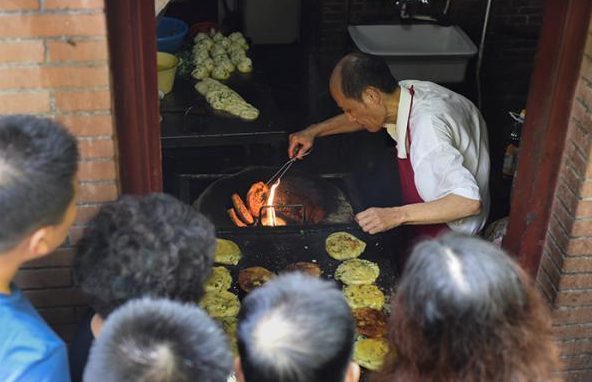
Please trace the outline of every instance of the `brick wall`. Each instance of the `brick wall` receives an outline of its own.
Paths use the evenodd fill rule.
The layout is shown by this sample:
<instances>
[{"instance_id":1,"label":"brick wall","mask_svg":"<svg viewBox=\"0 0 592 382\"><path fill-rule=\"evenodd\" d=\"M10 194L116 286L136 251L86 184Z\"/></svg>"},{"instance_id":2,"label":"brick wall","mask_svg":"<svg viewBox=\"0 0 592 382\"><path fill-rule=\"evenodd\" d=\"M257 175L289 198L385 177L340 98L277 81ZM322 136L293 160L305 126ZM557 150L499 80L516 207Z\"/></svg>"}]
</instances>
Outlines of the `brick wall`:
<instances>
[{"instance_id":1,"label":"brick wall","mask_svg":"<svg viewBox=\"0 0 592 382\"><path fill-rule=\"evenodd\" d=\"M69 339L83 309L84 299L80 292L73 287L70 267L73 256L73 245L80 236L85 223L97 210L101 203L116 198L118 191L118 180L115 155L114 128L112 119L105 17L103 0L0 0L0 91L0 114L23 113L55 118L61 122L77 137L81 154L79 173L78 217L65 244L52 255L27 264L17 275L16 281L48 321L64 339Z\"/></svg>"},{"instance_id":2,"label":"brick wall","mask_svg":"<svg viewBox=\"0 0 592 382\"><path fill-rule=\"evenodd\" d=\"M541 265L537 277L537 283L553 307L554 330L561 348L565 369L563 374L566 382L585 382L592 381L592 30L589 30L584 56L580 70L580 75L572 108L565 146L550 221L550 227L545 240Z\"/></svg>"}]
</instances>

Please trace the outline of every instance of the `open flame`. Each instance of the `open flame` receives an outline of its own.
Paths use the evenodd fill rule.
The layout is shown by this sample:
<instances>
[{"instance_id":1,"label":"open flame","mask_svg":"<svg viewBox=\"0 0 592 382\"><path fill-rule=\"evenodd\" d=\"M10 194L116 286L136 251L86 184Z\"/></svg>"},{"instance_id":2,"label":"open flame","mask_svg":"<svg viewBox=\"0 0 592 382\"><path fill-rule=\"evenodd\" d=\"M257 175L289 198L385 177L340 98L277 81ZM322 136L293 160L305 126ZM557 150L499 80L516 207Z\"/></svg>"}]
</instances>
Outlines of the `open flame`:
<instances>
[{"instance_id":1,"label":"open flame","mask_svg":"<svg viewBox=\"0 0 592 382\"><path fill-rule=\"evenodd\" d=\"M275 198L276 190L280 183L280 178L270 187L270 192L267 201L266 206L268 206L267 214L268 214L267 218L266 225L271 226L276 226L278 222L278 218L276 216L276 212L274 206L273 208Z\"/></svg>"}]
</instances>

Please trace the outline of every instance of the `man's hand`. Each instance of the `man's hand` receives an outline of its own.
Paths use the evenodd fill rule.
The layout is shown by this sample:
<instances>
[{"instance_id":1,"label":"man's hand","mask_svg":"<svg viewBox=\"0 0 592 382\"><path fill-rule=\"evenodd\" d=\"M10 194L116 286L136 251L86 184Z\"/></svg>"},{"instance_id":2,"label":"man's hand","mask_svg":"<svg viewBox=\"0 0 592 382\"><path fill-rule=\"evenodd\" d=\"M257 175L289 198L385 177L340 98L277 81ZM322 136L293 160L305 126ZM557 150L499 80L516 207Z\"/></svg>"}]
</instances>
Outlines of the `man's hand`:
<instances>
[{"instance_id":1,"label":"man's hand","mask_svg":"<svg viewBox=\"0 0 592 382\"><path fill-rule=\"evenodd\" d=\"M399 226L405 222L405 214L404 209L397 207L384 208L372 207L356 215L355 219L362 229L364 231L371 234L374 234L392 229Z\"/></svg>"},{"instance_id":2,"label":"man's hand","mask_svg":"<svg viewBox=\"0 0 592 382\"><path fill-rule=\"evenodd\" d=\"M289 139L289 143L288 154L291 159L295 156L299 159L302 159L307 152L311 149L314 143L315 135L308 128L303 130L290 134Z\"/></svg>"}]
</instances>

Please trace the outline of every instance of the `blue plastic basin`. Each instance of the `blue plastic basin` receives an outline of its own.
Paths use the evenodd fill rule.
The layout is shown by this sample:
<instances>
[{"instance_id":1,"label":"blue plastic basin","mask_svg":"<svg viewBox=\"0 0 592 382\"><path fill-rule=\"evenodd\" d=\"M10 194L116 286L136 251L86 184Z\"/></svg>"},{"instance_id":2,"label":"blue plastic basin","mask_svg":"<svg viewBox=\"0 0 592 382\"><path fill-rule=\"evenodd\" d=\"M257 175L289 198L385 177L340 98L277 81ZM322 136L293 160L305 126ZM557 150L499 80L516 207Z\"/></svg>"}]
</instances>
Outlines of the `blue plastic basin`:
<instances>
[{"instance_id":1,"label":"blue plastic basin","mask_svg":"<svg viewBox=\"0 0 592 382\"><path fill-rule=\"evenodd\" d=\"M157 50L172 53L176 52L180 47L184 39L188 32L188 25L180 19L169 17L161 17L157 26Z\"/></svg>"}]
</instances>

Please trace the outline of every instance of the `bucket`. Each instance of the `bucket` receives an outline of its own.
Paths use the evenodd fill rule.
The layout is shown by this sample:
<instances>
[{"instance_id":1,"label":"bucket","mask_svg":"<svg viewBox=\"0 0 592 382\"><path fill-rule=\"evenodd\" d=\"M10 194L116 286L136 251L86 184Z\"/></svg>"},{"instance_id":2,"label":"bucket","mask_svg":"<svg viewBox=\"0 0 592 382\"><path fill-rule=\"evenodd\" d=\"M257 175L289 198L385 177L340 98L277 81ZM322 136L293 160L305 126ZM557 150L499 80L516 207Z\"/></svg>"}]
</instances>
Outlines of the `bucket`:
<instances>
[{"instance_id":1,"label":"bucket","mask_svg":"<svg viewBox=\"0 0 592 382\"><path fill-rule=\"evenodd\" d=\"M175 56L171 54L164 52L157 52L157 79L158 89L165 94L167 94L172 90L176 72L180 60Z\"/></svg>"},{"instance_id":2,"label":"bucket","mask_svg":"<svg viewBox=\"0 0 592 382\"><path fill-rule=\"evenodd\" d=\"M188 31L188 25L180 19L169 17L161 17L157 23L157 50L172 53L176 52L181 46Z\"/></svg>"}]
</instances>

